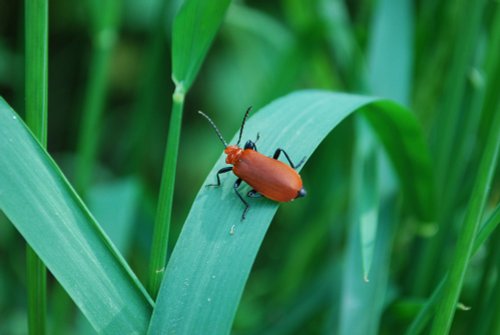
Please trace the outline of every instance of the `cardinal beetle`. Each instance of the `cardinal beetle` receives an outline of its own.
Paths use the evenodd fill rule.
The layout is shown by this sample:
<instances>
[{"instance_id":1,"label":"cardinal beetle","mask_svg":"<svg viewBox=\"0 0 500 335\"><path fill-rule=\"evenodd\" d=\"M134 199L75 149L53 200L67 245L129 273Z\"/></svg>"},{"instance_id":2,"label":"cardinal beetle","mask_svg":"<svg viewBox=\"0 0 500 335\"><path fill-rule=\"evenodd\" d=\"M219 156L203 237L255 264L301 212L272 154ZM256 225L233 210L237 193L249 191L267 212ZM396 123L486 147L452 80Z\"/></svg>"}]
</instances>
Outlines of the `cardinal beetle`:
<instances>
[{"instance_id":1,"label":"cardinal beetle","mask_svg":"<svg viewBox=\"0 0 500 335\"><path fill-rule=\"evenodd\" d=\"M306 191L303 187L302 179L295 169L302 165L306 157L303 158L298 164L294 165L289 156L283 149L277 148L272 158L265 156L257 151L256 143L260 137L258 133L256 141L248 140L243 148L239 147L244 127L251 107L249 107L244 116L236 145L228 145L215 124L207 115L200 111L198 113L205 117L214 129L225 148L224 152L227 156L226 163L232 165L219 170L216 175L217 183L206 186L220 186L220 175L227 172L232 171L238 178L233 186L236 194L245 206L241 219L243 221L250 206L237 190L243 180L253 188L247 194L248 197L254 198L262 196L278 202L288 202L306 195ZM282 152L291 166L289 166L278 160Z\"/></svg>"}]
</instances>

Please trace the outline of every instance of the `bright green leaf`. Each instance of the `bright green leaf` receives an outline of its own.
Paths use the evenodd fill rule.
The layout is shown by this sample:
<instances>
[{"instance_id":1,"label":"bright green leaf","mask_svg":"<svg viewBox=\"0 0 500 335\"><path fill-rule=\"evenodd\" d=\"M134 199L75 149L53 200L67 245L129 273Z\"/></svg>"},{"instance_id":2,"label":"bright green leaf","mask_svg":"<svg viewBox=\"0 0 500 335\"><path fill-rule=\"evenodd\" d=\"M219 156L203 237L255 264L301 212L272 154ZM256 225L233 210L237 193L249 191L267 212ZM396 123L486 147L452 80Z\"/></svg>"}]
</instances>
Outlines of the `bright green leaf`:
<instances>
[{"instance_id":1,"label":"bright green leaf","mask_svg":"<svg viewBox=\"0 0 500 335\"><path fill-rule=\"evenodd\" d=\"M431 334L435 335L440 334L448 333L452 323L467 268L468 263L474 248L474 240L479 229L482 216L490 190L491 185L496 167L500 148L500 108L499 104L492 122L487 139L486 146L483 153L475 180L474 188L471 194L464 219L458 237L454 254L444 289L443 295L440 298L438 304L439 313L437 313L432 326Z\"/></svg>"},{"instance_id":2,"label":"bright green leaf","mask_svg":"<svg viewBox=\"0 0 500 335\"><path fill-rule=\"evenodd\" d=\"M378 148L369 129L364 129L366 123L363 119L358 124L358 139L356 153L353 165L353 169L358 175L354 177L357 182L353 192L354 198L352 204L356 209L355 218L357 229L360 229L361 249L363 269L363 278L367 283L369 280L369 275L376 241L380 201L380 195L378 175L379 165Z\"/></svg>"},{"instance_id":3,"label":"bright green leaf","mask_svg":"<svg viewBox=\"0 0 500 335\"><path fill-rule=\"evenodd\" d=\"M362 335L377 334L384 305L389 272L392 241L396 228L397 221L395 215L397 202L395 198L388 197L386 202L380 205L378 218L379 222L376 237L373 242L373 262L377 265L373 267L368 282L364 281L361 263L362 257L361 253L362 249L359 222L355 222L351 228L346 259L343 274L343 283L340 320L339 325L339 334L346 335L364 334Z\"/></svg>"},{"instance_id":4,"label":"bright green leaf","mask_svg":"<svg viewBox=\"0 0 500 335\"><path fill-rule=\"evenodd\" d=\"M17 115L4 100L0 98L0 208L41 258L47 267L68 293L96 330L102 334L145 334L153 303L136 277L83 204L55 163L35 139Z\"/></svg>"},{"instance_id":5,"label":"bright green leaf","mask_svg":"<svg viewBox=\"0 0 500 335\"><path fill-rule=\"evenodd\" d=\"M140 187L138 181L132 178L121 179L110 181L92 186L88 194L88 199L89 207L96 219L100 222L103 229L107 234L121 253L126 254L129 249L133 230L133 225L137 208L140 192Z\"/></svg>"},{"instance_id":6,"label":"bright green leaf","mask_svg":"<svg viewBox=\"0 0 500 335\"><path fill-rule=\"evenodd\" d=\"M176 85L182 85L184 93L188 91L198 72L219 27L229 4L231 0L204 1L206 0L185 0L177 15L174 20L172 37L173 79Z\"/></svg>"},{"instance_id":7,"label":"bright green leaf","mask_svg":"<svg viewBox=\"0 0 500 335\"><path fill-rule=\"evenodd\" d=\"M170 333L187 334L228 334L246 281L257 252L279 204L263 198L249 200L251 206L245 221L240 222L243 206L234 193L233 186L235 178L229 175L222 177L222 188L208 188L204 186L215 181L216 171L226 165L222 156L201 187L168 264L150 326L150 334L166 334ZM409 200L416 202L414 207L424 214L431 212L426 192L409 186L419 181L424 189L432 189L430 163L422 133L414 116L403 108L393 103L369 97L310 90L293 93L266 106L249 119L245 127L244 139L255 139L259 131L261 138L258 144L259 151L266 155L272 155L277 147L284 148L295 162L305 156L309 157L325 137L347 116L365 107L362 112L375 128L393 161ZM249 187L242 187L241 193L245 194ZM309 190L309 196L314 197L314 190Z\"/></svg>"}]
</instances>

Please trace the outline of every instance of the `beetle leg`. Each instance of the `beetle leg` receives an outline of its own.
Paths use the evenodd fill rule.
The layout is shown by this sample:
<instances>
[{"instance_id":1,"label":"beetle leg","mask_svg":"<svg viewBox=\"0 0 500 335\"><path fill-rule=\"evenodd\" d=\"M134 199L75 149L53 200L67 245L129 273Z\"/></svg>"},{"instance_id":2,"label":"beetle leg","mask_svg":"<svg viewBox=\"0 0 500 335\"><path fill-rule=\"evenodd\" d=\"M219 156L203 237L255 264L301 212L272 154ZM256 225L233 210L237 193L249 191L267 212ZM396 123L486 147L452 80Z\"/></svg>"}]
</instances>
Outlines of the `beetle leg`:
<instances>
[{"instance_id":1,"label":"beetle leg","mask_svg":"<svg viewBox=\"0 0 500 335\"><path fill-rule=\"evenodd\" d=\"M287 153L282 149L280 148L278 148L275 152L273 156L273 159L278 159L279 155L282 153L284 154L289 163L292 168L296 169L300 167L304 162L306 158L305 155L302 159L298 164L294 165Z\"/></svg>"},{"instance_id":2,"label":"beetle leg","mask_svg":"<svg viewBox=\"0 0 500 335\"><path fill-rule=\"evenodd\" d=\"M249 205L244 199L238 191L239 190L237 190L240 185L242 181L241 177L240 179L239 177L234 184L234 189L237 195L243 203L245 206L245 208L242 214L241 221L243 221L250 206Z\"/></svg>"},{"instance_id":3,"label":"beetle leg","mask_svg":"<svg viewBox=\"0 0 500 335\"><path fill-rule=\"evenodd\" d=\"M261 133L257 132L256 140L253 142L252 143L253 147L252 148L253 150L258 151L256 144L257 142L260 138L260 134Z\"/></svg>"},{"instance_id":4,"label":"beetle leg","mask_svg":"<svg viewBox=\"0 0 500 335\"><path fill-rule=\"evenodd\" d=\"M231 166L227 166L229 167L225 167L219 170L216 175L217 180L217 184L210 184L205 186L209 187L207 186L213 186L217 187L220 186L221 182L220 181L220 174L226 173L230 171L232 171L233 167Z\"/></svg>"},{"instance_id":5,"label":"beetle leg","mask_svg":"<svg viewBox=\"0 0 500 335\"><path fill-rule=\"evenodd\" d=\"M256 142L260 139L260 135L261 134L257 133L257 136L255 141L249 140L246 143L244 147L244 149L250 149L255 151L259 151L257 149Z\"/></svg>"},{"instance_id":6,"label":"beetle leg","mask_svg":"<svg viewBox=\"0 0 500 335\"><path fill-rule=\"evenodd\" d=\"M260 138L260 134L261 133L257 132L256 139L254 142L254 145L257 143ZM256 148L255 150L257 151Z\"/></svg>"},{"instance_id":7,"label":"beetle leg","mask_svg":"<svg viewBox=\"0 0 500 335\"><path fill-rule=\"evenodd\" d=\"M263 196L254 189L253 189L251 190L247 193L247 195L248 197L253 198L261 198L259 197Z\"/></svg>"}]
</instances>

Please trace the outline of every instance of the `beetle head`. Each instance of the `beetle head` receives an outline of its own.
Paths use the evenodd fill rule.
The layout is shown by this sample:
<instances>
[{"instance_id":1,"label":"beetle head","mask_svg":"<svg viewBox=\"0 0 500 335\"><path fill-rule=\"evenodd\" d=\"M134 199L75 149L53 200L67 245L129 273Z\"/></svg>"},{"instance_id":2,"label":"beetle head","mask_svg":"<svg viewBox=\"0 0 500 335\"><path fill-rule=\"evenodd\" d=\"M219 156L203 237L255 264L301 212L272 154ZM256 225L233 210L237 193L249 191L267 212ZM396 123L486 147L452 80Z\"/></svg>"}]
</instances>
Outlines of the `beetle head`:
<instances>
[{"instance_id":1,"label":"beetle head","mask_svg":"<svg viewBox=\"0 0 500 335\"><path fill-rule=\"evenodd\" d=\"M241 155L243 151L244 150L236 145L230 145L225 148L224 152L227 156L226 159L226 163L234 165Z\"/></svg>"},{"instance_id":2,"label":"beetle head","mask_svg":"<svg viewBox=\"0 0 500 335\"><path fill-rule=\"evenodd\" d=\"M256 146L255 142L251 141L253 140L248 140L245 144L244 149L249 149L256 150Z\"/></svg>"}]
</instances>

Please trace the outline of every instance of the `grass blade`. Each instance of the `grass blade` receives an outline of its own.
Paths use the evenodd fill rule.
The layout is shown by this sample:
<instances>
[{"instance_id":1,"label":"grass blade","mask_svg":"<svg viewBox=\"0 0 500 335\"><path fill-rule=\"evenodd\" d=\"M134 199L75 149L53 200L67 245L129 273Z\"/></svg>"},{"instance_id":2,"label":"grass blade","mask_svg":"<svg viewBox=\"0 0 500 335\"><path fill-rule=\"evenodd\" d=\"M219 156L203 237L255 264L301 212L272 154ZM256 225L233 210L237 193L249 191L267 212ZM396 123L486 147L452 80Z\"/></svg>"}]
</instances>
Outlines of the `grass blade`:
<instances>
[{"instance_id":1,"label":"grass blade","mask_svg":"<svg viewBox=\"0 0 500 335\"><path fill-rule=\"evenodd\" d=\"M476 240L474 246L473 253L476 253L480 246L484 244L487 239L489 238L500 222L500 205L499 203L488 219L482 226L477 235Z\"/></svg>"},{"instance_id":2,"label":"grass blade","mask_svg":"<svg viewBox=\"0 0 500 335\"><path fill-rule=\"evenodd\" d=\"M47 116L48 94L48 1L40 1L26 0L25 3L25 21L30 24L26 24L26 57L25 68L26 110L26 122L35 136L43 146L46 146L47 140Z\"/></svg>"},{"instance_id":3,"label":"grass blade","mask_svg":"<svg viewBox=\"0 0 500 335\"><path fill-rule=\"evenodd\" d=\"M339 263L332 263L325 267L315 280L305 284L306 287L302 289L295 299L291 309L287 311L282 319L272 320L272 324L264 325L257 331L253 334L266 335L280 335L293 334L295 330L300 329L301 323L328 307L332 293L332 281L337 282L339 277L340 269Z\"/></svg>"},{"instance_id":4,"label":"grass blade","mask_svg":"<svg viewBox=\"0 0 500 335\"><path fill-rule=\"evenodd\" d=\"M483 10L487 1L481 0L468 3L466 6L462 6L460 14L462 19L469 20L467 25L459 24L454 43L455 53L456 57L452 58L451 68L446 79L447 83L443 97L442 112L438 114L440 118L436 124L436 164L438 169L437 178L446 185L449 165L454 164L452 159L454 152L453 148L455 137L460 136L459 119L460 105L465 88L467 71L469 71L470 64L477 39L481 26L481 21Z\"/></svg>"},{"instance_id":5,"label":"grass blade","mask_svg":"<svg viewBox=\"0 0 500 335\"><path fill-rule=\"evenodd\" d=\"M349 257L346 261L347 266L344 272L344 290L342 305L342 311L340 323L340 334L377 334L384 305L389 273L392 240L396 229L397 220L395 219L396 205L396 198L386 197L380 206L378 219L380 222L374 243L373 260L377 265L371 272L369 282L363 280L361 261L361 244L360 228L358 224L354 224L350 231L348 251Z\"/></svg>"},{"instance_id":6,"label":"grass blade","mask_svg":"<svg viewBox=\"0 0 500 335\"><path fill-rule=\"evenodd\" d=\"M129 126L130 137L127 144L129 151L124 153L134 164L130 167L132 173L140 172L144 167L143 165L147 158L148 153L142 148L151 145L151 130L155 117L155 113L163 107L163 102L168 101L168 97L160 100L160 97L164 96L165 85L169 79L165 77L164 65L167 54L168 43L166 39L167 35L164 28L166 22L169 18L170 11L167 11L167 7L174 5L174 1L164 0L160 0L158 6L158 11L153 18L151 26L148 32L145 56L145 67L138 80L137 88L137 92Z\"/></svg>"},{"instance_id":7,"label":"grass blade","mask_svg":"<svg viewBox=\"0 0 500 335\"><path fill-rule=\"evenodd\" d=\"M51 158L33 137L14 111L0 97L0 208L44 262L54 276L70 295L76 304L98 332L104 334L120 334L145 333L150 316L153 303L136 277L83 204Z\"/></svg>"},{"instance_id":8,"label":"grass blade","mask_svg":"<svg viewBox=\"0 0 500 335\"><path fill-rule=\"evenodd\" d=\"M500 334L500 319L498 316L500 312L500 281L497 280L493 291L489 300L488 308L489 320L490 322L488 330L485 334ZM497 249L496 255L497 267L500 266L500 255Z\"/></svg>"},{"instance_id":9,"label":"grass blade","mask_svg":"<svg viewBox=\"0 0 500 335\"><path fill-rule=\"evenodd\" d=\"M162 171L162 176L155 220L154 227L150 265L149 280L148 288L152 298L156 297L163 275L167 258L167 250L172 212L174 187L181 128L184 96L174 94L172 112L170 120L169 129Z\"/></svg>"},{"instance_id":10,"label":"grass blade","mask_svg":"<svg viewBox=\"0 0 500 335\"><path fill-rule=\"evenodd\" d=\"M185 0L176 17L173 24L172 47L172 78L176 86L183 86L182 91L187 92L191 86L198 72L219 27L223 19L230 0L205 1L203 0Z\"/></svg>"},{"instance_id":11,"label":"grass blade","mask_svg":"<svg viewBox=\"0 0 500 335\"><path fill-rule=\"evenodd\" d=\"M454 36L451 47L453 51L453 56L450 61L443 89L441 93L442 98L434 124L433 135L434 156L436 169L436 179L439 185L438 199L440 211L438 219L439 228L437 233L426 245L423 249L414 276L414 294L427 294L430 288L442 274L440 270L443 266L444 259L442 250L442 246L445 242L449 231L452 230L449 210L446 208L449 198L447 194L450 190L449 186L451 165L457 164L455 159L457 140L470 125L462 125L460 115L466 90L467 76L471 63L474 50L477 46L478 35L482 25L482 15L486 0L467 2L467 5L460 5L459 19L454 18L454 24L444 25ZM467 21L466 25L460 23Z\"/></svg>"},{"instance_id":12,"label":"grass blade","mask_svg":"<svg viewBox=\"0 0 500 335\"><path fill-rule=\"evenodd\" d=\"M92 33L91 37L93 44L88 74L89 76L86 87L83 107L81 127L78 144L78 155L79 161L76 168L75 177L75 186L80 195L85 199L85 193L91 181L93 169L98 152L100 127L102 114L105 107L108 79L108 72L110 68L112 54L117 38L117 29L120 13L120 1L116 0L111 0L100 2L92 0L88 3L91 10L91 19L93 19Z\"/></svg>"},{"instance_id":13,"label":"grass blade","mask_svg":"<svg viewBox=\"0 0 500 335\"><path fill-rule=\"evenodd\" d=\"M139 182L133 178L124 178L105 182L94 185L89 189L88 196L88 207L91 209L94 216L100 223L104 231L109 237L117 248L123 255L127 255L130 249L134 227L134 221L138 205L140 192ZM120 207L120 211L115 210Z\"/></svg>"},{"instance_id":14,"label":"grass blade","mask_svg":"<svg viewBox=\"0 0 500 335\"><path fill-rule=\"evenodd\" d=\"M499 293L491 279L495 277L495 273L497 268L500 263L500 248L497 247L500 241L500 230L496 230L489 243L485 246L486 254L482 271L479 282L476 287L476 294L473 304L474 308L472 312L471 319L467 332L471 334L479 335L498 334L498 331L494 332L487 332L488 327L492 324L494 316L498 315L498 309L500 306L497 302Z\"/></svg>"},{"instance_id":15,"label":"grass blade","mask_svg":"<svg viewBox=\"0 0 500 335\"><path fill-rule=\"evenodd\" d=\"M414 117L410 118L396 109L391 109L387 104L383 101L373 106L379 113L364 113L364 115L375 129L378 136L384 145L388 155L393 165L406 198L408 206L413 208L421 220L431 220L435 215L435 188L433 174L430 168L430 159L423 139L420 133L420 128L416 127ZM406 150L412 150L417 147L422 148L422 151L402 152ZM408 164L408 154L412 157L413 164ZM399 136L400 142L395 142L392 136ZM407 178L410 175L417 179ZM398 133L395 135L396 128Z\"/></svg>"},{"instance_id":16,"label":"grass blade","mask_svg":"<svg viewBox=\"0 0 500 335\"><path fill-rule=\"evenodd\" d=\"M165 268L167 253L168 240L172 210L174 188L184 101L185 96L194 80L219 27L229 4L229 0L208 1L200 0L186 0L183 4L174 20L172 40L172 77L175 87L166 148L163 165L157 212L155 219L150 266L150 273L149 290L152 296L156 297Z\"/></svg>"},{"instance_id":17,"label":"grass blade","mask_svg":"<svg viewBox=\"0 0 500 335\"><path fill-rule=\"evenodd\" d=\"M435 304L441 299L446 279L446 276L436 288L430 298L428 298L425 304L420 311L416 318L415 318L405 334L410 335L415 335L421 333L423 328L427 325L428 322L435 313ZM498 205L490 216L483 225L477 235L474 244L472 255L476 254L479 249L491 235L500 222L500 205Z\"/></svg>"},{"instance_id":18,"label":"grass blade","mask_svg":"<svg viewBox=\"0 0 500 335\"><path fill-rule=\"evenodd\" d=\"M224 165L224 157L221 157L204 183L189 214L167 267L149 329L149 334L163 334L167 333L192 334L204 333L217 334L228 334L246 281L257 252L278 205L265 199L250 201L251 207L245 222L239 222L243 208L235 196L232 187L233 178L224 179L222 187L217 189L203 187L214 180L216 171ZM413 185L417 180L427 186L432 184L429 161L422 134L413 115L393 103L381 101L371 97L331 93L324 91L302 91L288 95L270 104L250 118L245 127L244 138L255 138L258 131L261 136L259 150L268 156L278 147L286 149L293 160L310 155L328 133L346 117L365 106L370 105L363 114L368 118L381 138L391 158L397 157L396 170L401 179L409 179ZM426 196L419 188L403 188L416 193L407 197L416 201L416 208L425 213L429 211ZM376 119L381 118L383 123L372 122L372 113ZM401 185L409 185L408 180ZM234 235L229 234L233 227Z\"/></svg>"},{"instance_id":19,"label":"grass blade","mask_svg":"<svg viewBox=\"0 0 500 335\"><path fill-rule=\"evenodd\" d=\"M340 325L340 334L376 334L381 320L388 283L393 238L397 224L395 213L397 213L394 171L388 166L387 159L381 152L380 145L374 140L371 129L360 122L356 136L355 159L353 163L353 182L351 206L353 220L347 250L343 283ZM367 77L368 86L372 93L390 98L407 105L409 101L410 85L411 80L413 15L409 1L392 1L384 0L378 2L372 26ZM372 262L376 264L371 271Z\"/></svg>"},{"instance_id":20,"label":"grass blade","mask_svg":"<svg viewBox=\"0 0 500 335\"><path fill-rule=\"evenodd\" d=\"M359 232L359 236L360 242L353 236L351 241L356 242L357 246L361 249L361 256L364 282L369 282L369 274L374 255L375 246L377 235L377 229L379 222L380 193L379 176L379 166L380 158L378 153L379 147L374 138L371 130L362 118L357 124L357 137L353 167L353 201L351 202L353 207L353 224ZM357 260L358 252L354 256Z\"/></svg>"},{"instance_id":21,"label":"grass blade","mask_svg":"<svg viewBox=\"0 0 500 335\"><path fill-rule=\"evenodd\" d=\"M25 59L26 123L43 146L46 147L47 139L47 115L48 93L48 1L39 1L25 0ZM30 334L46 334L46 268L33 249L28 245L26 250L27 268L28 304L28 328Z\"/></svg>"},{"instance_id":22,"label":"grass blade","mask_svg":"<svg viewBox=\"0 0 500 335\"><path fill-rule=\"evenodd\" d=\"M320 14L325 22L328 31L327 36L328 47L334 61L338 64L337 67L344 83L344 86L352 90L363 90L367 87L362 74L364 69L364 57L356 39L354 28L349 16L347 5L343 0L320 0L322 8Z\"/></svg>"},{"instance_id":23,"label":"grass blade","mask_svg":"<svg viewBox=\"0 0 500 335\"><path fill-rule=\"evenodd\" d=\"M471 195L465 218L458 239L455 252L449 274L446 283L443 296L439 303L439 310L434 321L431 334L446 334L450 329L468 262L472 253L474 245L474 239L476 235L487 198L494 171L496 166L500 144L500 114L500 108L497 108L497 112L492 123L483 155L476 178L474 189Z\"/></svg>"},{"instance_id":24,"label":"grass blade","mask_svg":"<svg viewBox=\"0 0 500 335\"><path fill-rule=\"evenodd\" d=\"M405 105L409 105L412 77L413 49L413 14L411 1L406 0L394 2L389 0L378 1L377 9L372 27L373 34L371 38L369 53L368 83L371 92L380 96L389 97L394 100Z\"/></svg>"}]
</instances>

